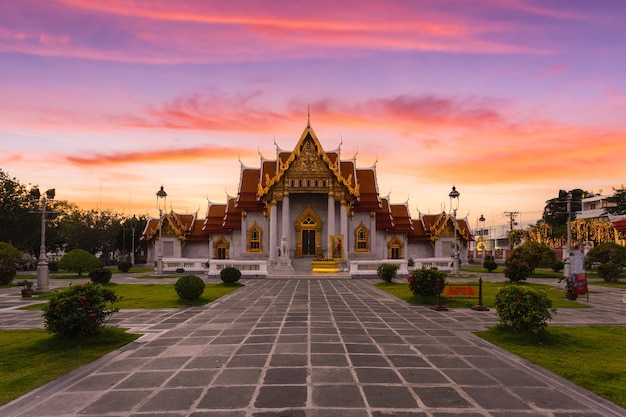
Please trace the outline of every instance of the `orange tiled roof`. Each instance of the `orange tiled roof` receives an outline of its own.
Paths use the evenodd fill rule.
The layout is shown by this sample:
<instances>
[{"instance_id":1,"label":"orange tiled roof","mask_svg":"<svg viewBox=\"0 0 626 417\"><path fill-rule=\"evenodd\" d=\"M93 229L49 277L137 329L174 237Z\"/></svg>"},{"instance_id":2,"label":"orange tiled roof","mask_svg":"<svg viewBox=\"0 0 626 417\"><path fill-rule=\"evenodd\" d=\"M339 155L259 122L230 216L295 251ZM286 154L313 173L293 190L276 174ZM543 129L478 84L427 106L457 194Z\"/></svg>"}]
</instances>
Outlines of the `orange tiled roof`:
<instances>
[{"instance_id":1,"label":"orange tiled roof","mask_svg":"<svg viewBox=\"0 0 626 417\"><path fill-rule=\"evenodd\" d=\"M378 210L382 208L381 200L378 193L375 170L370 168L371 169L356 169L357 181L360 187L360 194L358 202L355 206L354 209L358 211L369 211Z\"/></svg>"},{"instance_id":2,"label":"orange tiled roof","mask_svg":"<svg viewBox=\"0 0 626 417\"><path fill-rule=\"evenodd\" d=\"M414 229L409 213L407 204L392 204L390 207L394 225L393 231L398 232L410 232L414 230Z\"/></svg>"},{"instance_id":3,"label":"orange tiled roof","mask_svg":"<svg viewBox=\"0 0 626 417\"><path fill-rule=\"evenodd\" d=\"M222 226L224 219L226 208L226 204L210 204L207 215L202 229L209 233L217 233L225 231Z\"/></svg>"},{"instance_id":4,"label":"orange tiled roof","mask_svg":"<svg viewBox=\"0 0 626 417\"><path fill-rule=\"evenodd\" d=\"M223 229L241 229L241 209L237 209L235 202L235 198L230 197L228 201L226 207L225 213L222 225Z\"/></svg>"},{"instance_id":5,"label":"orange tiled roof","mask_svg":"<svg viewBox=\"0 0 626 417\"><path fill-rule=\"evenodd\" d=\"M171 211L170 213L163 213L162 222L168 224L172 231L176 234L178 239L185 241L202 241L207 239L207 233L203 231L203 220L197 220L195 214L182 214ZM147 222L144 230L140 239L142 241L149 241L155 238L158 233L159 227L159 218L150 218Z\"/></svg>"},{"instance_id":6,"label":"orange tiled roof","mask_svg":"<svg viewBox=\"0 0 626 417\"><path fill-rule=\"evenodd\" d=\"M444 226L444 224L451 220L451 216L443 212L435 215L429 214L422 214L421 217L425 231L433 238L437 238L437 235ZM457 219L456 221L457 225L457 231L460 237L461 238L467 241L473 241L474 239L472 235L468 224L465 219Z\"/></svg>"},{"instance_id":7,"label":"orange tiled roof","mask_svg":"<svg viewBox=\"0 0 626 417\"><path fill-rule=\"evenodd\" d=\"M356 174L355 163L352 161L340 161L340 171L343 177L348 180L351 187L356 187Z\"/></svg>"},{"instance_id":8,"label":"orange tiled roof","mask_svg":"<svg viewBox=\"0 0 626 417\"><path fill-rule=\"evenodd\" d=\"M413 243L429 241L431 240L430 234L425 230L423 222L419 219L412 219L412 224L414 229L407 234L408 242Z\"/></svg>"},{"instance_id":9,"label":"orange tiled roof","mask_svg":"<svg viewBox=\"0 0 626 417\"><path fill-rule=\"evenodd\" d=\"M382 207L376 211L376 228L379 229L391 230L394 229L394 223L389 203L388 199L385 198L381 199Z\"/></svg>"},{"instance_id":10,"label":"orange tiled roof","mask_svg":"<svg viewBox=\"0 0 626 417\"><path fill-rule=\"evenodd\" d=\"M241 174L239 190L236 200L236 204L237 208L245 210L262 210L263 208L262 204L258 201L256 194L258 189L258 183L260 175L260 169L243 168Z\"/></svg>"}]
</instances>

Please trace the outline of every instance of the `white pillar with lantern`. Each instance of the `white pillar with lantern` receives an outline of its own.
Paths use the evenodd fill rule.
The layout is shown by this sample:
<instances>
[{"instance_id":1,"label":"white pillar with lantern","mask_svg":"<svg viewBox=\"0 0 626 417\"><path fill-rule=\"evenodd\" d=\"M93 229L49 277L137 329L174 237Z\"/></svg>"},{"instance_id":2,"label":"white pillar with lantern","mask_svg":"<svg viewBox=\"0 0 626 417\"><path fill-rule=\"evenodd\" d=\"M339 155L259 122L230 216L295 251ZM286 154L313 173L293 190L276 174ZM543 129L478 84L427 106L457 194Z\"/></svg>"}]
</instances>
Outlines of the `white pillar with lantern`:
<instances>
[{"instance_id":1,"label":"white pillar with lantern","mask_svg":"<svg viewBox=\"0 0 626 417\"><path fill-rule=\"evenodd\" d=\"M38 188L35 187L31 189L30 194L32 199L37 205L41 202L41 212L42 216L41 221L41 235L40 252L37 267L37 291L49 291L49 269L47 259L47 254L45 240L46 218L47 210L47 202L55 198L55 189L48 189L43 196L41 194Z\"/></svg>"},{"instance_id":2,"label":"white pillar with lantern","mask_svg":"<svg viewBox=\"0 0 626 417\"><path fill-rule=\"evenodd\" d=\"M163 273L163 253L162 232L162 228L163 212L166 207L166 202L167 194L164 190L163 184L159 190L156 194L157 198L157 207L159 211L159 233L157 253L157 274L159 275Z\"/></svg>"},{"instance_id":3,"label":"white pillar with lantern","mask_svg":"<svg viewBox=\"0 0 626 417\"><path fill-rule=\"evenodd\" d=\"M453 230L454 238L452 250L453 264L453 269L452 273L457 276L459 272L459 247L457 237L457 222L456 218L459 202L460 193L457 191L455 186L453 186L452 190L449 194L450 202L450 207L451 213L453 217Z\"/></svg>"}]
</instances>

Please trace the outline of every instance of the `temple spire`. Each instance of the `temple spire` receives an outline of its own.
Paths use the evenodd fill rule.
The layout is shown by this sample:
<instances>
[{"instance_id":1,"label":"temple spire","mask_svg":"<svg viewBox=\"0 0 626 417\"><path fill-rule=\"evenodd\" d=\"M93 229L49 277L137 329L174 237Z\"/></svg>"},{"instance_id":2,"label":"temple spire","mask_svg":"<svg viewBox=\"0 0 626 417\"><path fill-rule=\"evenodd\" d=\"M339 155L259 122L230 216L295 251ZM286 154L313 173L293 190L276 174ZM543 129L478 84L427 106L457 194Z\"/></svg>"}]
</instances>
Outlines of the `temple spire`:
<instances>
[{"instance_id":1,"label":"temple spire","mask_svg":"<svg viewBox=\"0 0 626 417\"><path fill-rule=\"evenodd\" d=\"M307 114L307 126L309 129L311 125L310 124L310 104L308 105Z\"/></svg>"}]
</instances>

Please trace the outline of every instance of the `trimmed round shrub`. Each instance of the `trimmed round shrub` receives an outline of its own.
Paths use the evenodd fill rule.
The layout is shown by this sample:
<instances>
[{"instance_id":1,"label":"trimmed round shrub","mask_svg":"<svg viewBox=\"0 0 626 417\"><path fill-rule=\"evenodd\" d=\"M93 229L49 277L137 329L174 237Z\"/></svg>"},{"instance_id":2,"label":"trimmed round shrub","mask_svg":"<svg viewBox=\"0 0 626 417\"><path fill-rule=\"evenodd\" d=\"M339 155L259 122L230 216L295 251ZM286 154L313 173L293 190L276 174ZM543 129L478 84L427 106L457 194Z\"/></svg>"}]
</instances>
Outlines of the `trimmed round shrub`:
<instances>
[{"instance_id":1,"label":"trimmed round shrub","mask_svg":"<svg viewBox=\"0 0 626 417\"><path fill-rule=\"evenodd\" d=\"M391 282L396 275L398 268L399 270L399 265L390 263L381 263L377 268L377 274L379 278L386 282Z\"/></svg>"},{"instance_id":2,"label":"trimmed round shrub","mask_svg":"<svg viewBox=\"0 0 626 417\"><path fill-rule=\"evenodd\" d=\"M563 270L565 265L563 261L556 261L551 267L554 272L558 272Z\"/></svg>"},{"instance_id":3,"label":"trimmed round shrub","mask_svg":"<svg viewBox=\"0 0 626 417\"><path fill-rule=\"evenodd\" d=\"M0 285L7 285L11 283L16 274L16 269L11 267L8 267L0 266Z\"/></svg>"},{"instance_id":4,"label":"trimmed round shrub","mask_svg":"<svg viewBox=\"0 0 626 417\"><path fill-rule=\"evenodd\" d=\"M59 271L58 262L56 261L50 261L48 264L48 268L50 272L57 272Z\"/></svg>"},{"instance_id":5,"label":"trimmed round shrub","mask_svg":"<svg viewBox=\"0 0 626 417\"><path fill-rule=\"evenodd\" d=\"M617 263L612 262L608 262L598 266L598 275L602 278L607 282L617 282L621 278L623 273L623 269L621 265Z\"/></svg>"},{"instance_id":6,"label":"trimmed round shrub","mask_svg":"<svg viewBox=\"0 0 626 417\"><path fill-rule=\"evenodd\" d=\"M174 286L175 290L181 299L192 301L198 300L202 294L205 288L205 284L203 280L199 277L195 275L190 274L183 276L177 280Z\"/></svg>"},{"instance_id":7,"label":"trimmed round shrub","mask_svg":"<svg viewBox=\"0 0 626 417\"><path fill-rule=\"evenodd\" d=\"M516 283L520 281L526 280L527 277L531 275L531 267L527 263L514 259L508 258L505 264L504 274L511 282Z\"/></svg>"},{"instance_id":8,"label":"trimmed round shrub","mask_svg":"<svg viewBox=\"0 0 626 417\"><path fill-rule=\"evenodd\" d=\"M220 272L220 278L222 282L226 284L231 285L237 282L241 277L241 273L238 268L232 267L224 267Z\"/></svg>"},{"instance_id":9,"label":"trimmed round shrub","mask_svg":"<svg viewBox=\"0 0 626 417\"><path fill-rule=\"evenodd\" d=\"M93 270L89 272L89 276L92 282L96 284L106 284L110 282L112 275L111 270L104 268L99 268Z\"/></svg>"},{"instance_id":10,"label":"trimmed round shrub","mask_svg":"<svg viewBox=\"0 0 626 417\"><path fill-rule=\"evenodd\" d=\"M82 249L74 249L64 255L58 262L58 267L62 270L73 272L77 272L80 277L83 272L87 272L102 267L102 262L97 259L94 255Z\"/></svg>"},{"instance_id":11,"label":"trimmed round shrub","mask_svg":"<svg viewBox=\"0 0 626 417\"><path fill-rule=\"evenodd\" d=\"M44 325L48 332L70 338L90 336L101 333L108 317L120 310L114 306L119 301L119 297L111 290L90 282L79 285L72 285L52 293L49 303L43 306Z\"/></svg>"},{"instance_id":12,"label":"trimmed round shrub","mask_svg":"<svg viewBox=\"0 0 626 417\"><path fill-rule=\"evenodd\" d=\"M442 291L446 284L445 280L446 276L446 273L435 268L422 268L414 270L407 278L408 283L409 281L409 287L415 296L437 296ZM438 285L438 280L439 282L439 288Z\"/></svg>"},{"instance_id":13,"label":"trimmed round shrub","mask_svg":"<svg viewBox=\"0 0 626 417\"><path fill-rule=\"evenodd\" d=\"M494 260L492 256L486 256L484 262L483 261L483 266L488 272L492 272L497 269L498 265L496 261Z\"/></svg>"},{"instance_id":14,"label":"trimmed round shrub","mask_svg":"<svg viewBox=\"0 0 626 417\"><path fill-rule=\"evenodd\" d=\"M544 291L535 290L518 285L508 285L499 289L496 294L495 301L496 312L502 325L515 332L524 333L536 333L547 326L547 321L552 320L552 314L556 314L556 308L552 307L552 302Z\"/></svg>"},{"instance_id":15,"label":"trimmed round shrub","mask_svg":"<svg viewBox=\"0 0 626 417\"><path fill-rule=\"evenodd\" d=\"M131 262L129 261L122 261L118 263L117 267L119 271L125 273L129 272L132 266L133 266Z\"/></svg>"}]
</instances>

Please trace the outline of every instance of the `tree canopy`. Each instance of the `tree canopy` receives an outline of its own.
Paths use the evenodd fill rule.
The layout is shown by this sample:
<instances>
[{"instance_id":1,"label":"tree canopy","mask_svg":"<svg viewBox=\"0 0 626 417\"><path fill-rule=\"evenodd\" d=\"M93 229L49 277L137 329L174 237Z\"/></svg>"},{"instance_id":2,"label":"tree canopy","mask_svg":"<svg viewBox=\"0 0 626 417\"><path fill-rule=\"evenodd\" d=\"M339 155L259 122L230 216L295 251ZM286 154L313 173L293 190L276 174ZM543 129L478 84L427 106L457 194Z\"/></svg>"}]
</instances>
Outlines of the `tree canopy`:
<instances>
[{"instance_id":1,"label":"tree canopy","mask_svg":"<svg viewBox=\"0 0 626 417\"><path fill-rule=\"evenodd\" d=\"M614 195L609 197L606 199L609 204L605 209L608 214L619 215L626 214L626 188L622 185L621 189L616 189Z\"/></svg>"},{"instance_id":2,"label":"tree canopy","mask_svg":"<svg viewBox=\"0 0 626 417\"><path fill-rule=\"evenodd\" d=\"M87 272L101 267L102 263L93 255L82 249L74 249L63 256L59 261L58 265L60 269L71 272L77 272L79 276L84 272Z\"/></svg>"}]
</instances>

